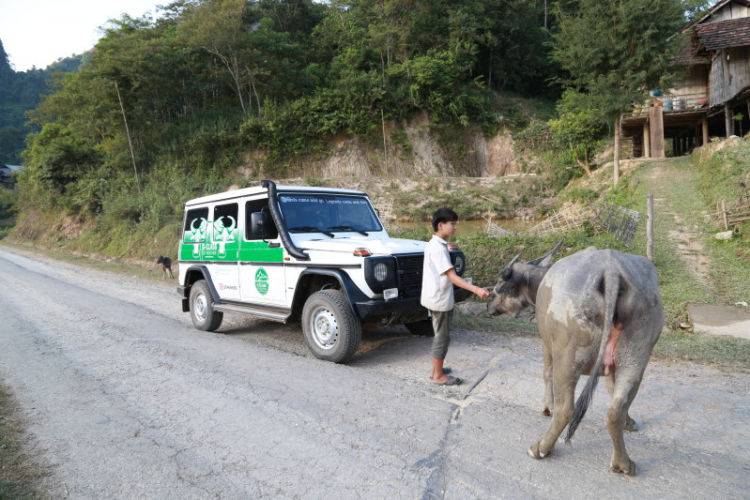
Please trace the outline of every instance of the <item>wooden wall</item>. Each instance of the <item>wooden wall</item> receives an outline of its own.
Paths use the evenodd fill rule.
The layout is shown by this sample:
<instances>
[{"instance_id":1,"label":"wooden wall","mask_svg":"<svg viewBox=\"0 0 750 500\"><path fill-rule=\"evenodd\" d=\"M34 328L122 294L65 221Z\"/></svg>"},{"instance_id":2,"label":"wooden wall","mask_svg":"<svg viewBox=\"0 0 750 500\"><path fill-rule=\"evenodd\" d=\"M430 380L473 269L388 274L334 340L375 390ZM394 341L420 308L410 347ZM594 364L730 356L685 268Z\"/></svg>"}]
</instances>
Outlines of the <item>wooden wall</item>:
<instances>
[{"instance_id":1,"label":"wooden wall","mask_svg":"<svg viewBox=\"0 0 750 500\"><path fill-rule=\"evenodd\" d=\"M704 65L691 66L688 73L680 80L676 82L674 87L668 91L667 95L679 96L690 95L699 95L697 94L707 95L708 67Z\"/></svg>"},{"instance_id":2,"label":"wooden wall","mask_svg":"<svg viewBox=\"0 0 750 500\"><path fill-rule=\"evenodd\" d=\"M721 104L734 97L750 85L750 47L739 47L741 48L723 49L713 52L709 80L709 102L710 106Z\"/></svg>"},{"instance_id":3,"label":"wooden wall","mask_svg":"<svg viewBox=\"0 0 750 500\"><path fill-rule=\"evenodd\" d=\"M735 4L731 2L724 7L705 20L702 24L705 24L717 22L746 17L750 17L750 10L748 7Z\"/></svg>"}]
</instances>

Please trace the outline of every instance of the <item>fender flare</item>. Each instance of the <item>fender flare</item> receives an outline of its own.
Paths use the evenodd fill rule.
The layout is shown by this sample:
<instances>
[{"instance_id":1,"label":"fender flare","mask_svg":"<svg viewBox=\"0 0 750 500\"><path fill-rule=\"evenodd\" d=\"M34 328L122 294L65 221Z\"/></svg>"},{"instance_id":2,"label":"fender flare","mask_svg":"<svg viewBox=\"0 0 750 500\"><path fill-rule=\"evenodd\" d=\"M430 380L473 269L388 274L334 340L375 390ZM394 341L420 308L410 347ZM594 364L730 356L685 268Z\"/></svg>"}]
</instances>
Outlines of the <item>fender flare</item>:
<instances>
[{"instance_id":1,"label":"fender flare","mask_svg":"<svg viewBox=\"0 0 750 500\"><path fill-rule=\"evenodd\" d=\"M211 294L213 302L218 303L220 300L218 292L215 287L209 269L204 265L192 265L185 271L186 278L185 285L177 288L178 291L182 297L182 306L183 312L189 312L190 308L189 301L190 289L192 286L198 279L192 279L192 276L196 274L200 274L207 284Z\"/></svg>"},{"instance_id":2,"label":"fender flare","mask_svg":"<svg viewBox=\"0 0 750 500\"><path fill-rule=\"evenodd\" d=\"M292 301L293 307L303 299L299 284L305 276L322 276L333 277L339 284L341 290L346 297L351 313L359 320L361 320L354 303L370 300L354 283L349 275L343 271L338 269L321 268L305 269L299 276ZM308 298L304 296L304 301Z\"/></svg>"}]
</instances>

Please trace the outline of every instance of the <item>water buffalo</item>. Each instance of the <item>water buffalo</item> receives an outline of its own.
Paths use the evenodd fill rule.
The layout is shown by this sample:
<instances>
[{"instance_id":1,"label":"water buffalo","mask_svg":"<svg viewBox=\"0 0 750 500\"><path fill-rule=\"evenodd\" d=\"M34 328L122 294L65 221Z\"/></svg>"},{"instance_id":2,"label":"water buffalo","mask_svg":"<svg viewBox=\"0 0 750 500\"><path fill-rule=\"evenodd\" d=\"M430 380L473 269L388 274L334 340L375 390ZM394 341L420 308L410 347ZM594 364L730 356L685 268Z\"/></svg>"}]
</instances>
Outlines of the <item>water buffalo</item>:
<instances>
[{"instance_id":1,"label":"water buffalo","mask_svg":"<svg viewBox=\"0 0 750 500\"><path fill-rule=\"evenodd\" d=\"M496 295L487 307L493 315L508 313L516 315L525 305L534 305L543 345L545 393L543 414L549 415L552 407L552 422L540 440L527 451L534 458L543 458L552 452L559 436L568 424L566 443L571 439L588 408L600 375L605 376L607 388L612 398L608 413L608 428L614 448L609 471L635 475L637 467L626 452L622 430L635 430L635 423L628 415L629 408L637 392L653 347L660 335L663 325L663 311L655 266L643 257L592 247L562 259L550 267L554 251L544 257L527 262L517 262L519 255L501 271L495 290ZM585 387L574 406L575 387L582 373L590 375Z\"/></svg>"}]
</instances>

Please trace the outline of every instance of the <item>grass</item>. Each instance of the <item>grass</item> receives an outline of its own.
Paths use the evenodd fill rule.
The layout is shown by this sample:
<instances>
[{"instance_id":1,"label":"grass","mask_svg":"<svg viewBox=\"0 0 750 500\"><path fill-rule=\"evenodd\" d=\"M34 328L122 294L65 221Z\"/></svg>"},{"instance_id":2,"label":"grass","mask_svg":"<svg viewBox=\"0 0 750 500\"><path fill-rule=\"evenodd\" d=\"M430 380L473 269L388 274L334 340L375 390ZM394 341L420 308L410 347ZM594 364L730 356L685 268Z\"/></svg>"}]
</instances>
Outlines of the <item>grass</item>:
<instances>
[{"instance_id":1,"label":"grass","mask_svg":"<svg viewBox=\"0 0 750 500\"><path fill-rule=\"evenodd\" d=\"M42 498L41 494L34 486L41 476L37 469L31 464L29 459L23 452L21 448L23 427L22 423L14 412L16 405L7 387L0 384L0 500L29 500Z\"/></svg>"}]
</instances>

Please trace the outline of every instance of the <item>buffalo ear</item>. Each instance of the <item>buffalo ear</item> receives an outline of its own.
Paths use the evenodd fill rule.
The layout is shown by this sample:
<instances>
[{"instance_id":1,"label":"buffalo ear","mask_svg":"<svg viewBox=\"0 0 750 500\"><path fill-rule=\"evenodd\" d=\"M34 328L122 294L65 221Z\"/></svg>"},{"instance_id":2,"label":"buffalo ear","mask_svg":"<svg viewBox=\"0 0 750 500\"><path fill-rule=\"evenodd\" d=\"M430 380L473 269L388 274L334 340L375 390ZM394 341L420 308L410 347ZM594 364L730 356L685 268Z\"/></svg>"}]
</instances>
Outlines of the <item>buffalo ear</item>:
<instances>
[{"instance_id":1,"label":"buffalo ear","mask_svg":"<svg viewBox=\"0 0 750 500\"><path fill-rule=\"evenodd\" d=\"M528 264L535 265L541 267L550 267L553 258L559 250L563 241L564 241L562 238L557 244L550 252L543 256L528 262Z\"/></svg>"},{"instance_id":2,"label":"buffalo ear","mask_svg":"<svg viewBox=\"0 0 750 500\"><path fill-rule=\"evenodd\" d=\"M512 259L510 263L505 266L499 273L499 278L505 281L509 279L512 273L512 266L516 263L520 256L520 252Z\"/></svg>"}]
</instances>

